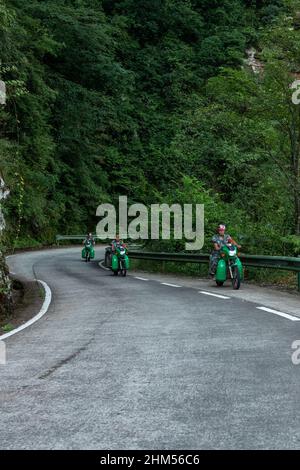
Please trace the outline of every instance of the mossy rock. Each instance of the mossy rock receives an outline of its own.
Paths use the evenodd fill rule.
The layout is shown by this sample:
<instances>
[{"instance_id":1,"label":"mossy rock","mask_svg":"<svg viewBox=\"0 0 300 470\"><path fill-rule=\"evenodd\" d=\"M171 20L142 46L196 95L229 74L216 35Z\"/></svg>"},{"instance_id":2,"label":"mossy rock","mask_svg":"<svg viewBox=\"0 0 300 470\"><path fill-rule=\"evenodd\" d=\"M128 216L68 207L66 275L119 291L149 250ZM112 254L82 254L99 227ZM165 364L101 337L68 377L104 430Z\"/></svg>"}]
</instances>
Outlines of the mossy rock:
<instances>
[{"instance_id":1,"label":"mossy rock","mask_svg":"<svg viewBox=\"0 0 300 470\"><path fill-rule=\"evenodd\" d=\"M9 273L8 268L6 264L4 255L0 251L0 318L7 318L11 314L12 310L12 299L11 286L11 282L8 275Z\"/></svg>"}]
</instances>

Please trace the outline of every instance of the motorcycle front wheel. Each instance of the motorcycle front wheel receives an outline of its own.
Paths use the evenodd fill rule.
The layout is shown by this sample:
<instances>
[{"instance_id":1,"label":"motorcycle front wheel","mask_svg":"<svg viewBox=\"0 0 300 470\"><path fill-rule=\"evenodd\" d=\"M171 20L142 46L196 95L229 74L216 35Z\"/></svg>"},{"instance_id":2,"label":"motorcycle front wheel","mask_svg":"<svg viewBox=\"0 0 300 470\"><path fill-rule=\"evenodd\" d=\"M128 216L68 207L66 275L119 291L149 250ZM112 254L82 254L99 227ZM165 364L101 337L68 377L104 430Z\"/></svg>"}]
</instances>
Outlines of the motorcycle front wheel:
<instances>
[{"instance_id":1,"label":"motorcycle front wheel","mask_svg":"<svg viewBox=\"0 0 300 470\"><path fill-rule=\"evenodd\" d=\"M232 276L233 274L232 281L232 286L234 290L238 290L240 287L241 283L240 274L239 270L237 266L235 266L232 270Z\"/></svg>"},{"instance_id":2,"label":"motorcycle front wheel","mask_svg":"<svg viewBox=\"0 0 300 470\"><path fill-rule=\"evenodd\" d=\"M111 265L111 258L109 253L107 252L106 251L105 258L105 266L109 268Z\"/></svg>"}]
</instances>

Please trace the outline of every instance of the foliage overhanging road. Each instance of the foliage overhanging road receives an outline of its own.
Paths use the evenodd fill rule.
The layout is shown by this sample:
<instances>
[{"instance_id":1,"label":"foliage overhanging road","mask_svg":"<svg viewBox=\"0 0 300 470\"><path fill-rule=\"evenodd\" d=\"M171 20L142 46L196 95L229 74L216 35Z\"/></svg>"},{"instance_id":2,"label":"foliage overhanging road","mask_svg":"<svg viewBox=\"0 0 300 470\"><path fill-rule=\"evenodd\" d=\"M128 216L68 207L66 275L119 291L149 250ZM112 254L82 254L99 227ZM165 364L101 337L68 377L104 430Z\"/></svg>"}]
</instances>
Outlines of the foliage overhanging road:
<instances>
[{"instance_id":1,"label":"foliage overhanging road","mask_svg":"<svg viewBox=\"0 0 300 470\"><path fill-rule=\"evenodd\" d=\"M46 281L52 289L53 301L47 314L34 325L6 341L8 361L7 366L1 366L0 385L0 448L103 449L139 449L264 448L300 448L299 409L300 368L291 363L291 343L300 337L300 323L260 312L251 303L235 298L224 300L199 294L195 289L170 287L151 280L144 282L133 277L115 278L110 273L99 268L98 261L87 264L81 261L78 248L25 253L16 256L9 261L16 273L32 277L34 272L37 278ZM97 248L97 259L102 258L102 249Z\"/></svg>"}]
</instances>

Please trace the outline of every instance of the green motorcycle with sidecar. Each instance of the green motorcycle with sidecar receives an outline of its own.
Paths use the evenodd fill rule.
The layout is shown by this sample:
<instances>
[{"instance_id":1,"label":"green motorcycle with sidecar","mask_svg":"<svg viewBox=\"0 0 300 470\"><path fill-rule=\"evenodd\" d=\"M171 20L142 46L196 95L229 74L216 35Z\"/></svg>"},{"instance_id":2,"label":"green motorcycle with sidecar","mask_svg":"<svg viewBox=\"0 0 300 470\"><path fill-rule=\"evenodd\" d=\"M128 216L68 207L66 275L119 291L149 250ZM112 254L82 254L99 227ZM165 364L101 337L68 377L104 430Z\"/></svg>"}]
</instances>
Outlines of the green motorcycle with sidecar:
<instances>
[{"instance_id":1,"label":"green motorcycle with sidecar","mask_svg":"<svg viewBox=\"0 0 300 470\"><path fill-rule=\"evenodd\" d=\"M232 284L233 289L237 290L239 289L244 278L243 271L243 267L241 262L238 256L238 250L237 246L229 242L220 249L220 258L218 262L215 279L217 286L222 286L227 279L230 279Z\"/></svg>"}]
</instances>

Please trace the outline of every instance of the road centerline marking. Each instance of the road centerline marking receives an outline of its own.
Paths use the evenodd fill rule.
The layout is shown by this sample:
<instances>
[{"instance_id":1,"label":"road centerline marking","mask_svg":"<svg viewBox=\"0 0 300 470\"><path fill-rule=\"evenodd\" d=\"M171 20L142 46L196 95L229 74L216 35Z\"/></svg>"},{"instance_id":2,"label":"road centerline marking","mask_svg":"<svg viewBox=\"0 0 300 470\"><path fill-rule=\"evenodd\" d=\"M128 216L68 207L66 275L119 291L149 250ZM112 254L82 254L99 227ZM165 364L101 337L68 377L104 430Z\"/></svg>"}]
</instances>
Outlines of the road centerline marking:
<instances>
[{"instance_id":1,"label":"road centerline marking","mask_svg":"<svg viewBox=\"0 0 300 470\"><path fill-rule=\"evenodd\" d=\"M171 287L181 288L182 286L169 283L161 282L162 285L165 285Z\"/></svg>"},{"instance_id":2,"label":"road centerline marking","mask_svg":"<svg viewBox=\"0 0 300 470\"><path fill-rule=\"evenodd\" d=\"M210 292L204 291L199 291L199 293L206 295L212 296L223 299L230 299L230 297L221 295L219 294L215 294Z\"/></svg>"},{"instance_id":3,"label":"road centerline marking","mask_svg":"<svg viewBox=\"0 0 300 470\"><path fill-rule=\"evenodd\" d=\"M289 314L279 311L270 308L264 307L256 307L257 309L265 311L288 319L292 321L300 321L300 318L298 317L293 316Z\"/></svg>"},{"instance_id":4,"label":"road centerline marking","mask_svg":"<svg viewBox=\"0 0 300 470\"><path fill-rule=\"evenodd\" d=\"M136 279L143 281L148 281L150 280L142 277L135 276L135 280Z\"/></svg>"}]
</instances>

